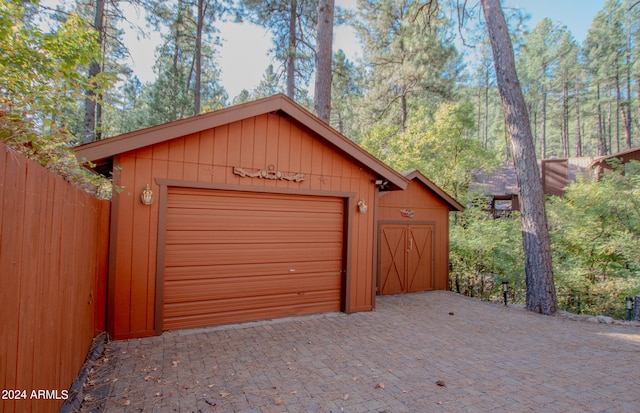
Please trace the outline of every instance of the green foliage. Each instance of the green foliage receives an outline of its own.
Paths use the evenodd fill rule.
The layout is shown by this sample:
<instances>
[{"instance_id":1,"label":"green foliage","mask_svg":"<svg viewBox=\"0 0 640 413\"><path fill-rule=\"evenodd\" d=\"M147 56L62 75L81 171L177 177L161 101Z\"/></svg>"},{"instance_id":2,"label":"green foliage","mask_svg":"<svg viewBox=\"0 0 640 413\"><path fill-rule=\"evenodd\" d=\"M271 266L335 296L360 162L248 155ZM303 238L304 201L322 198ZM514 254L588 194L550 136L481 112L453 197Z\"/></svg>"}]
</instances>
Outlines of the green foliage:
<instances>
[{"instance_id":1,"label":"green foliage","mask_svg":"<svg viewBox=\"0 0 640 413\"><path fill-rule=\"evenodd\" d=\"M640 294L640 168L638 162L620 166L617 173L605 175L600 182L580 181L569 186L564 197L550 197L547 204L557 297L560 308L566 311L625 318L624 298ZM451 226L450 242L451 288L459 293L495 301L501 300L500 282L507 280L510 284L511 300L522 304L525 299L524 269L520 221L517 213L494 220L488 219L481 207L470 207Z\"/></svg>"},{"instance_id":2,"label":"green foliage","mask_svg":"<svg viewBox=\"0 0 640 413\"><path fill-rule=\"evenodd\" d=\"M348 60L343 50L339 50L334 54L333 61L332 90L331 95L331 124L334 128L354 141L359 142L361 137L357 128L358 123L355 109L363 97L363 92L362 88L364 80L362 74L358 69L354 63Z\"/></svg>"},{"instance_id":3,"label":"green foliage","mask_svg":"<svg viewBox=\"0 0 640 413\"><path fill-rule=\"evenodd\" d=\"M366 135L361 143L363 147L399 171L418 169L442 188L457 198L464 196L471 181L473 172L478 169L490 167L495 159L491 153L483 149L481 142L469 136L474 127L473 107L469 104L454 105L450 104L442 104L433 116L429 116L424 108L416 112L410 120L404 132L396 132L394 127L379 126Z\"/></svg>"},{"instance_id":4,"label":"green foliage","mask_svg":"<svg viewBox=\"0 0 640 413\"><path fill-rule=\"evenodd\" d=\"M97 47L97 34L90 29L90 25L78 15L71 15L55 32L47 33L38 28L24 23L24 10L20 3L1 1L0 6L0 89L3 100L0 104L10 112L36 118L42 124L55 121L59 123L66 121L59 116L66 110L71 110L84 95L84 91L89 85L81 69L99 56L100 51Z\"/></svg>"},{"instance_id":5,"label":"green foliage","mask_svg":"<svg viewBox=\"0 0 640 413\"><path fill-rule=\"evenodd\" d=\"M569 186L564 198L552 198L547 205L552 239L559 304L569 310L593 314L607 314L620 318L624 316L620 302L624 301L624 297L640 294L640 176L632 164L626 166L626 175L619 172L604 176L600 182L580 181Z\"/></svg>"},{"instance_id":6,"label":"green foliage","mask_svg":"<svg viewBox=\"0 0 640 413\"><path fill-rule=\"evenodd\" d=\"M457 221L451 225L450 234L450 278L451 288L458 293L491 301L502 301L502 294L501 283L505 281L509 282L510 294L509 301L523 303L525 299L524 264L524 258L522 246L520 216L516 213L495 220L489 219L486 213L478 205L467 209Z\"/></svg>"},{"instance_id":7,"label":"green foliage","mask_svg":"<svg viewBox=\"0 0 640 413\"><path fill-rule=\"evenodd\" d=\"M39 28L24 23L24 10L19 3L1 1L0 7L0 138L10 146L70 181L81 186L90 192L105 196L110 191L107 183L89 173L80 166L69 148L75 139L62 125L68 124L77 101L84 96L84 89L88 84L80 68L85 66L100 54L96 46L96 34L90 30L89 25L77 15L71 15L55 32L45 33Z\"/></svg>"},{"instance_id":8,"label":"green foliage","mask_svg":"<svg viewBox=\"0 0 640 413\"><path fill-rule=\"evenodd\" d=\"M280 63L277 73L279 78L283 73L289 94L289 85L293 85L296 102L302 102L304 98L299 97L298 94L304 95L314 69L315 50L314 50L317 21L318 4L317 0L240 0L240 5L243 16L253 23L269 29L272 35L273 47L270 52L274 54L276 61Z\"/></svg>"},{"instance_id":9,"label":"green foliage","mask_svg":"<svg viewBox=\"0 0 640 413\"><path fill-rule=\"evenodd\" d=\"M148 87L147 93L150 124L161 124L194 115L195 103L196 78L199 68L201 72L200 85L201 106L199 112L203 112L220 109L226 105L228 96L223 87L219 84L220 70L217 64L215 47L219 45L218 30L213 23L219 18L229 13L227 1L203 1L204 12L202 24L202 43L200 51L196 46L198 23L197 2L159 2L153 10L152 21L166 25L169 29L163 36L163 42L157 49L157 58L154 69L157 74L157 80ZM199 56L200 68L195 66Z\"/></svg>"},{"instance_id":10,"label":"green foliage","mask_svg":"<svg viewBox=\"0 0 640 413\"><path fill-rule=\"evenodd\" d=\"M364 61L363 73L366 79L366 96L360 109L359 120L365 131L376 126L393 126L402 131L414 111L427 106L433 111L443 102L451 100L460 69L460 57L453 43L452 22L446 18L446 12L432 2L427 4L419 1L377 0L358 0L357 13L352 22L363 45Z\"/></svg>"}]
</instances>

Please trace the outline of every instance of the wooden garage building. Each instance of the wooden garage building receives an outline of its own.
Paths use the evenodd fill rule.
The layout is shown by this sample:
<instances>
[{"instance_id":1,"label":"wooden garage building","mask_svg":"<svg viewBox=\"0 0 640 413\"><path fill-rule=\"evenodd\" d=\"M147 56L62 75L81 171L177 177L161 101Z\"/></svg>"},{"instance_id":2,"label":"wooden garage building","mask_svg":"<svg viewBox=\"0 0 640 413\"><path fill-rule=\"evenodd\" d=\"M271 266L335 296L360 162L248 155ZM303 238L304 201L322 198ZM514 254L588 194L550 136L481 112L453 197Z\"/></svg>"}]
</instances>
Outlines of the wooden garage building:
<instances>
[{"instance_id":1,"label":"wooden garage building","mask_svg":"<svg viewBox=\"0 0 640 413\"><path fill-rule=\"evenodd\" d=\"M356 312L374 309L377 267L377 204L380 191L403 191L411 182L369 154L285 96L276 96L87 144L76 148L77 157L94 163L96 172L113 175L114 193L112 203L107 310L107 329L114 338L145 337L167 330L332 311ZM434 281L432 288L446 285Z\"/></svg>"},{"instance_id":2,"label":"wooden garage building","mask_svg":"<svg viewBox=\"0 0 640 413\"><path fill-rule=\"evenodd\" d=\"M418 171L413 171L404 175L410 181L405 191L380 191L379 196L377 220L378 234L378 274L377 279L378 293L382 295L435 290L444 290L448 288L449 244L449 211L463 211L464 207Z\"/></svg>"}]
</instances>

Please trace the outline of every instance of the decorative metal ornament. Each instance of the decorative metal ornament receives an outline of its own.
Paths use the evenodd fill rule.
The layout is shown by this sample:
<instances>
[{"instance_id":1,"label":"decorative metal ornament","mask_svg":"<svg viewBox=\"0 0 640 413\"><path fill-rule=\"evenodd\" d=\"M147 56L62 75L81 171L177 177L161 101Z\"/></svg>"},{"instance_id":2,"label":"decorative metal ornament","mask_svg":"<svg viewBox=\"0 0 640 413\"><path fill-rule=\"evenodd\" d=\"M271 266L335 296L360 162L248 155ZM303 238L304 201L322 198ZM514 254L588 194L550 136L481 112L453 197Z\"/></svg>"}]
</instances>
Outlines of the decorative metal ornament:
<instances>
[{"instance_id":1,"label":"decorative metal ornament","mask_svg":"<svg viewBox=\"0 0 640 413\"><path fill-rule=\"evenodd\" d=\"M404 210L400 210L401 216L405 218L413 218L415 213L413 210L407 209L402 209Z\"/></svg>"},{"instance_id":2,"label":"decorative metal ornament","mask_svg":"<svg viewBox=\"0 0 640 413\"><path fill-rule=\"evenodd\" d=\"M364 200L361 200L357 203L359 212L364 214L365 213L366 213L368 208Z\"/></svg>"},{"instance_id":3,"label":"decorative metal ornament","mask_svg":"<svg viewBox=\"0 0 640 413\"><path fill-rule=\"evenodd\" d=\"M251 172L239 167L234 167L232 172L236 175L243 177L248 177L275 180L284 180L296 182L301 182L305 179L305 175L301 173L297 173L292 175L285 174L284 172L276 170L273 165L269 165L266 169L259 169L255 171Z\"/></svg>"}]
</instances>

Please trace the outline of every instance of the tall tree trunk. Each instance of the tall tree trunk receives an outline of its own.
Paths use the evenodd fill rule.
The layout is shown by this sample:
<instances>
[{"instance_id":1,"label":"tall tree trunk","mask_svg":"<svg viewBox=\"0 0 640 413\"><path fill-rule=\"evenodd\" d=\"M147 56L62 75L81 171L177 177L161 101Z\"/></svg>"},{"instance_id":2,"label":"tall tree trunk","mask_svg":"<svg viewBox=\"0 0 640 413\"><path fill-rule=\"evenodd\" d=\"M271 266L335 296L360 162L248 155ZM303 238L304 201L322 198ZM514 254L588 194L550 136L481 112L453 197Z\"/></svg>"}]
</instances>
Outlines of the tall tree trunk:
<instances>
[{"instance_id":1,"label":"tall tree trunk","mask_svg":"<svg viewBox=\"0 0 640 413\"><path fill-rule=\"evenodd\" d=\"M288 41L287 62L286 72L287 76L286 83L287 94L291 99L295 99L295 64L297 45L296 25L297 23L297 0L291 0L290 6L289 27Z\"/></svg>"},{"instance_id":2,"label":"tall tree trunk","mask_svg":"<svg viewBox=\"0 0 640 413\"><path fill-rule=\"evenodd\" d=\"M640 105L638 105L637 111L637 115L635 125L637 132L638 136L640 136ZM640 81L638 80L636 80L637 94L637 96L640 96ZM631 110L631 109L632 108L628 109Z\"/></svg>"},{"instance_id":3,"label":"tall tree trunk","mask_svg":"<svg viewBox=\"0 0 640 413\"><path fill-rule=\"evenodd\" d=\"M538 124L536 123L538 122L537 115L537 110L533 110L532 106L529 109L529 113L533 113L533 124L534 128L532 137L533 139L534 151L537 144L538 131L537 128Z\"/></svg>"},{"instance_id":4,"label":"tall tree trunk","mask_svg":"<svg viewBox=\"0 0 640 413\"><path fill-rule=\"evenodd\" d=\"M598 126L598 132L600 141L599 144L599 155L604 157L607 153L607 146L605 132L605 127L604 123L605 123L604 117L602 113L602 107L600 99L600 85L598 81L596 85L597 98Z\"/></svg>"},{"instance_id":5,"label":"tall tree trunk","mask_svg":"<svg viewBox=\"0 0 640 413\"><path fill-rule=\"evenodd\" d=\"M619 67L620 66L616 65L616 73L615 77L616 81L616 101L615 99L616 104L615 117L616 124L615 128L616 146L616 151L619 152L620 150L620 115L621 101L620 92L621 94L620 85Z\"/></svg>"},{"instance_id":6,"label":"tall tree trunk","mask_svg":"<svg viewBox=\"0 0 640 413\"><path fill-rule=\"evenodd\" d=\"M517 76L513 50L506 23L499 0L481 0L488 33L492 48L497 82L502 101L512 149L517 179L520 190L522 231L525 260L525 275L527 290L526 295L527 309L544 314L554 314L557 310L556 297L552 267L549 236L545 205L545 199L536 159L526 105Z\"/></svg>"},{"instance_id":7,"label":"tall tree trunk","mask_svg":"<svg viewBox=\"0 0 640 413\"><path fill-rule=\"evenodd\" d=\"M478 76L477 97L477 105L478 109L476 113L477 131L477 140L483 142L483 148L486 149L484 145L483 132L482 134L483 129L481 119L482 100L483 88L482 82L480 76Z\"/></svg>"},{"instance_id":8,"label":"tall tree trunk","mask_svg":"<svg viewBox=\"0 0 640 413\"><path fill-rule=\"evenodd\" d=\"M195 73L194 86L194 115L200 114L201 109L201 94L202 58L202 40L204 13L205 6L204 4L205 0L198 0L197 6L198 10L197 23L197 29L194 56Z\"/></svg>"},{"instance_id":9,"label":"tall tree trunk","mask_svg":"<svg viewBox=\"0 0 640 413\"><path fill-rule=\"evenodd\" d=\"M562 143L563 157L568 159L569 155L569 90L567 78L565 74L563 84L563 98L562 102L563 118Z\"/></svg>"},{"instance_id":10,"label":"tall tree trunk","mask_svg":"<svg viewBox=\"0 0 640 413\"><path fill-rule=\"evenodd\" d=\"M583 149L581 129L580 105L579 95L580 94L576 93L576 157L583 157Z\"/></svg>"},{"instance_id":11,"label":"tall tree trunk","mask_svg":"<svg viewBox=\"0 0 640 413\"><path fill-rule=\"evenodd\" d=\"M84 126L83 143L89 143L99 138L99 133L97 130L96 125L100 123L96 118L99 113L100 117L102 112L97 110L99 104L97 98L94 88L96 87L95 78L101 71L101 67L98 61L93 61L89 66L88 77L89 75L90 86L85 95L85 105ZM105 0L97 0L94 21L94 27L98 34L98 40L101 50L104 40L104 22Z\"/></svg>"},{"instance_id":12,"label":"tall tree trunk","mask_svg":"<svg viewBox=\"0 0 640 413\"><path fill-rule=\"evenodd\" d=\"M608 130L607 128L608 143L609 153L606 154L614 153L613 152L612 129L612 117L611 102L609 102L607 106L607 112Z\"/></svg>"},{"instance_id":13,"label":"tall tree trunk","mask_svg":"<svg viewBox=\"0 0 640 413\"><path fill-rule=\"evenodd\" d=\"M484 99L484 133L483 146L486 150L488 146L489 112L489 85L490 87L489 80L490 80L489 75L489 69L487 66L485 70Z\"/></svg>"},{"instance_id":14,"label":"tall tree trunk","mask_svg":"<svg viewBox=\"0 0 640 413\"><path fill-rule=\"evenodd\" d=\"M316 69L314 109L317 116L327 123L329 123L331 110L332 58L333 27L334 9L334 0L319 0L318 7L318 24L317 35L316 58Z\"/></svg>"},{"instance_id":15,"label":"tall tree trunk","mask_svg":"<svg viewBox=\"0 0 640 413\"><path fill-rule=\"evenodd\" d=\"M540 153L541 159L546 159L546 155L547 151L546 146L546 138L547 108L547 94L546 87L543 83L542 88L542 106L541 111L542 121L541 144L541 148Z\"/></svg>"},{"instance_id":16,"label":"tall tree trunk","mask_svg":"<svg viewBox=\"0 0 640 413\"><path fill-rule=\"evenodd\" d=\"M400 121L401 125L401 131L404 132L405 130L408 115L407 114L407 95L406 88L403 87L401 91L400 102L401 117Z\"/></svg>"},{"instance_id":17,"label":"tall tree trunk","mask_svg":"<svg viewBox=\"0 0 640 413\"><path fill-rule=\"evenodd\" d=\"M632 146L632 122L631 99L631 35L628 35L627 55L626 74L626 108L625 113L623 113L624 120L625 134L625 143L626 149L630 149Z\"/></svg>"}]
</instances>

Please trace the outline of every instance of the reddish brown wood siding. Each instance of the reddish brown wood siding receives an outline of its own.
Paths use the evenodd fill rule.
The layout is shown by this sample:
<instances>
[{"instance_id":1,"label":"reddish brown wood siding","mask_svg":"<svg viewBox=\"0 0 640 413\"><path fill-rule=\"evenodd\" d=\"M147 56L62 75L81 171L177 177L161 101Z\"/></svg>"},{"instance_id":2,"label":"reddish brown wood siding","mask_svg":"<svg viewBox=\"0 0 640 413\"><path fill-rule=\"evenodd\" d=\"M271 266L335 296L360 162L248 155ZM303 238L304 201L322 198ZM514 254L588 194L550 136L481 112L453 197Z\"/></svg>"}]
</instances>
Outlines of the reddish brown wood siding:
<instances>
[{"instance_id":1,"label":"reddish brown wood siding","mask_svg":"<svg viewBox=\"0 0 640 413\"><path fill-rule=\"evenodd\" d=\"M448 205L416 179L411 181L405 191L399 191L381 192L378 204L378 230L384 229L384 224L393 224L399 228L396 241L402 243L401 248L395 252L396 256L403 251L409 249L408 243L410 238L405 236L400 240L401 235L413 231L412 226L419 228L430 228L433 232L433 263L426 262L428 255L423 257L415 256L414 260L418 258L422 260L421 264L433 268L433 285L421 284L421 288L441 290L447 289L448 283L448 258L449 250L448 243L449 213L450 209ZM389 250L385 251L385 241L381 234L378 241L380 252L378 270L378 282L383 283L383 279L390 270L395 271L389 267ZM402 292L398 274L393 282L393 274L386 293ZM413 239L413 252L418 246L425 247L426 243L416 241L417 238L425 242L424 233ZM415 274L415 264L407 273ZM426 276L425 281L430 277Z\"/></svg>"},{"instance_id":2,"label":"reddish brown wood siding","mask_svg":"<svg viewBox=\"0 0 640 413\"><path fill-rule=\"evenodd\" d=\"M166 220L166 238L164 254L163 329L185 328L255 320L286 315L298 315L340 310L343 261L342 257L344 210L344 202L342 198L169 187Z\"/></svg>"},{"instance_id":3,"label":"reddish brown wood siding","mask_svg":"<svg viewBox=\"0 0 640 413\"><path fill-rule=\"evenodd\" d=\"M545 159L540 161L541 169L541 175L544 193L547 195L558 196L562 196L564 193L564 188L568 185L569 179L569 164L567 159Z\"/></svg>"},{"instance_id":4,"label":"reddish brown wood siding","mask_svg":"<svg viewBox=\"0 0 640 413\"><path fill-rule=\"evenodd\" d=\"M237 189L245 187L264 191L275 190L308 191L319 195L325 193L354 193L356 202L362 200L372 207L375 203L374 174L339 151L327 145L325 141L288 116L279 112L260 115L119 155L114 158L115 173L114 184L124 191L114 196L113 233L114 239L111 251L109 317L110 332L117 338L135 337L155 334L155 295L157 267L159 201L145 207L140 201L140 192L148 183L157 196L161 190L157 180L166 179L180 181L189 187L188 182L233 186ZM349 263L350 282L345 303L347 312L372 310L374 213L359 214L354 207L346 214L351 226ZM277 171L306 174L302 182L243 177L233 174L233 166L248 170L267 169L270 165Z\"/></svg>"},{"instance_id":5,"label":"reddish brown wood siding","mask_svg":"<svg viewBox=\"0 0 640 413\"><path fill-rule=\"evenodd\" d=\"M82 366L96 329L104 328L107 243L110 202L98 200L0 144L0 304L0 389L13 389L26 390L29 397L31 390L67 390ZM44 412L57 411L62 404L62 400L27 400L13 401L1 400L0 412Z\"/></svg>"}]
</instances>

